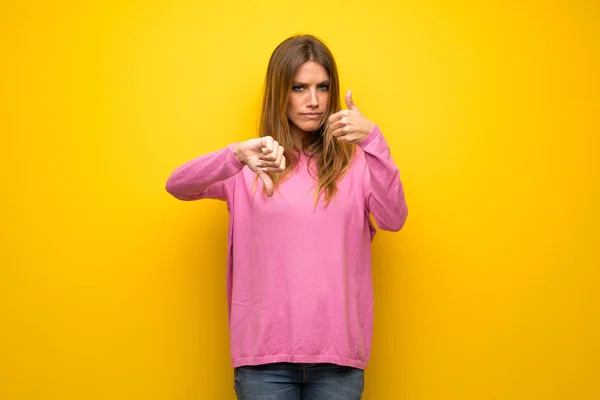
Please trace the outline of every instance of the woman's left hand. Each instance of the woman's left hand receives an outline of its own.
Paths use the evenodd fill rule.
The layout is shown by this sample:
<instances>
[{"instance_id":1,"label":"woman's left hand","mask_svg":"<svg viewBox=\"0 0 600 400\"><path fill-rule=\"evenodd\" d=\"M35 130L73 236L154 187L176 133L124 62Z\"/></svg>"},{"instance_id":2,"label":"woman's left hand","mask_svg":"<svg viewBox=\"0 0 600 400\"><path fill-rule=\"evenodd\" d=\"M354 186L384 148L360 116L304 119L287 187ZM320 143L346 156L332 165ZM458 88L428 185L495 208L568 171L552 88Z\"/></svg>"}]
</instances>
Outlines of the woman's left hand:
<instances>
[{"instance_id":1,"label":"woman's left hand","mask_svg":"<svg viewBox=\"0 0 600 400\"><path fill-rule=\"evenodd\" d=\"M339 111L329 117L330 126L333 136L336 137L339 142L344 142L358 144L372 131L375 126L374 122L370 121L361 113L352 100L352 91L350 90L346 93L345 100L348 109Z\"/></svg>"}]
</instances>

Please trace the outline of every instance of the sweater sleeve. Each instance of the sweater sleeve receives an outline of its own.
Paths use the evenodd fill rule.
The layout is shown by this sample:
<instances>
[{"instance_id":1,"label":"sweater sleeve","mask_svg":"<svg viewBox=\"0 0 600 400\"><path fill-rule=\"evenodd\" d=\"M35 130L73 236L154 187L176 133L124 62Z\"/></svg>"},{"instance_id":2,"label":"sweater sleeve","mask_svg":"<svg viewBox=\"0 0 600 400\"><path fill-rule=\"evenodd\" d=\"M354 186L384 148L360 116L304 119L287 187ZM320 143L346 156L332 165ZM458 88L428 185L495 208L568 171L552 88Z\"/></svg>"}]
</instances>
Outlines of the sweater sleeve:
<instances>
[{"instance_id":1,"label":"sweater sleeve","mask_svg":"<svg viewBox=\"0 0 600 400\"><path fill-rule=\"evenodd\" d=\"M236 144L231 144L225 148L196 158L182 165L174 170L171 174L166 183L166 189L170 194L179 199L188 201L209 198L229 201L235 180L234 177L243 169L244 165L234 156L233 149Z\"/></svg>"},{"instance_id":2,"label":"sweater sleeve","mask_svg":"<svg viewBox=\"0 0 600 400\"><path fill-rule=\"evenodd\" d=\"M391 231L398 231L403 227L407 217L407 207L398 167L394 163L387 143L377 125L358 146L363 150L366 161L366 168L363 179L363 191L365 195L365 203L367 210L374 218L377 225L380 229Z\"/></svg>"}]
</instances>

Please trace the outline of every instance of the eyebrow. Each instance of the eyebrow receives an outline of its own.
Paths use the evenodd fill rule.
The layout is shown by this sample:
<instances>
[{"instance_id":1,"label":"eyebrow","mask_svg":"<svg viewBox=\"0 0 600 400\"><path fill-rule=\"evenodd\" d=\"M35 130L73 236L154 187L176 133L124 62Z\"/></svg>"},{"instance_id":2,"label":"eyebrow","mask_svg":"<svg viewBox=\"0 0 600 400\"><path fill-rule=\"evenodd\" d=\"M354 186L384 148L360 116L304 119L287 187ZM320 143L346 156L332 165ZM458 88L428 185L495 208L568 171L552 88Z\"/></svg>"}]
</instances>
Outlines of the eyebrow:
<instances>
[{"instance_id":1,"label":"eyebrow","mask_svg":"<svg viewBox=\"0 0 600 400\"><path fill-rule=\"evenodd\" d=\"M309 86L306 83L298 82L299 81L294 81L293 84L293 86ZM318 83L317 85L329 85L330 83L330 81L328 80Z\"/></svg>"}]
</instances>

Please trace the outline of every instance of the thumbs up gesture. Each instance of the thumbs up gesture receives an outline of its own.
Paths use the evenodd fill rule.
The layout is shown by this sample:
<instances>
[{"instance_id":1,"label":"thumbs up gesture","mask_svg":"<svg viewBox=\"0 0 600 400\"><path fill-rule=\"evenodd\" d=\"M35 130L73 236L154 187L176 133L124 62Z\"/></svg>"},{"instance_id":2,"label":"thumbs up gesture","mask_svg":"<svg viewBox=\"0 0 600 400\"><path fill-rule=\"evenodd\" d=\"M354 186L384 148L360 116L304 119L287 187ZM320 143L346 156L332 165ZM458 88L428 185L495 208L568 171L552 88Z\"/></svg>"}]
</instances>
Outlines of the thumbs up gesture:
<instances>
[{"instance_id":1,"label":"thumbs up gesture","mask_svg":"<svg viewBox=\"0 0 600 400\"><path fill-rule=\"evenodd\" d=\"M272 196L274 192L274 186L271 178L268 174L285 172L286 166L286 160L284 154L284 148L270 136L258 138L252 139L237 144L234 150L234 154L239 161L249 167L263 182L268 197Z\"/></svg>"},{"instance_id":2,"label":"thumbs up gesture","mask_svg":"<svg viewBox=\"0 0 600 400\"><path fill-rule=\"evenodd\" d=\"M330 126L333 136L340 142L344 142L358 144L370 133L375 126L374 122L370 121L364 116L362 114L354 103L352 97L352 91L350 90L346 93L345 100L347 108L331 115L329 118Z\"/></svg>"}]
</instances>

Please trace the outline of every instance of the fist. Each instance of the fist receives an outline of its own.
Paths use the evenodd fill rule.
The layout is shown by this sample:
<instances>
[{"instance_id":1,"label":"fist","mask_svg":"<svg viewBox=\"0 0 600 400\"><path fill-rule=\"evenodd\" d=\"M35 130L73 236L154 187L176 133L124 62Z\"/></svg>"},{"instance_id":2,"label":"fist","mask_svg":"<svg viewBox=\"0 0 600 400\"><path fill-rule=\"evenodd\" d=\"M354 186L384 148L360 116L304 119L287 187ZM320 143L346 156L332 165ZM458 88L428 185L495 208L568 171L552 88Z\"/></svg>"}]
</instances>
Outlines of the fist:
<instances>
[{"instance_id":1,"label":"fist","mask_svg":"<svg viewBox=\"0 0 600 400\"><path fill-rule=\"evenodd\" d=\"M277 143L271 136L252 139L237 144L235 148L234 153L240 162L246 165L262 179L268 197L272 196L274 192L274 186L272 180L268 174L284 172L286 167L286 161L284 155L284 148Z\"/></svg>"},{"instance_id":2,"label":"fist","mask_svg":"<svg viewBox=\"0 0 600 400\"><path fill-rule=\"evenodd\" d=\"M347 110L342 110L334 114L329 117L330 126L333 136L340 142L344 142L358 144L372 131L375 126L375 123L368 120L359 110L354 103L352 97L352 92L350 89L345 96L345 101L347 106Z\"/></svg>"}]
</instances>

